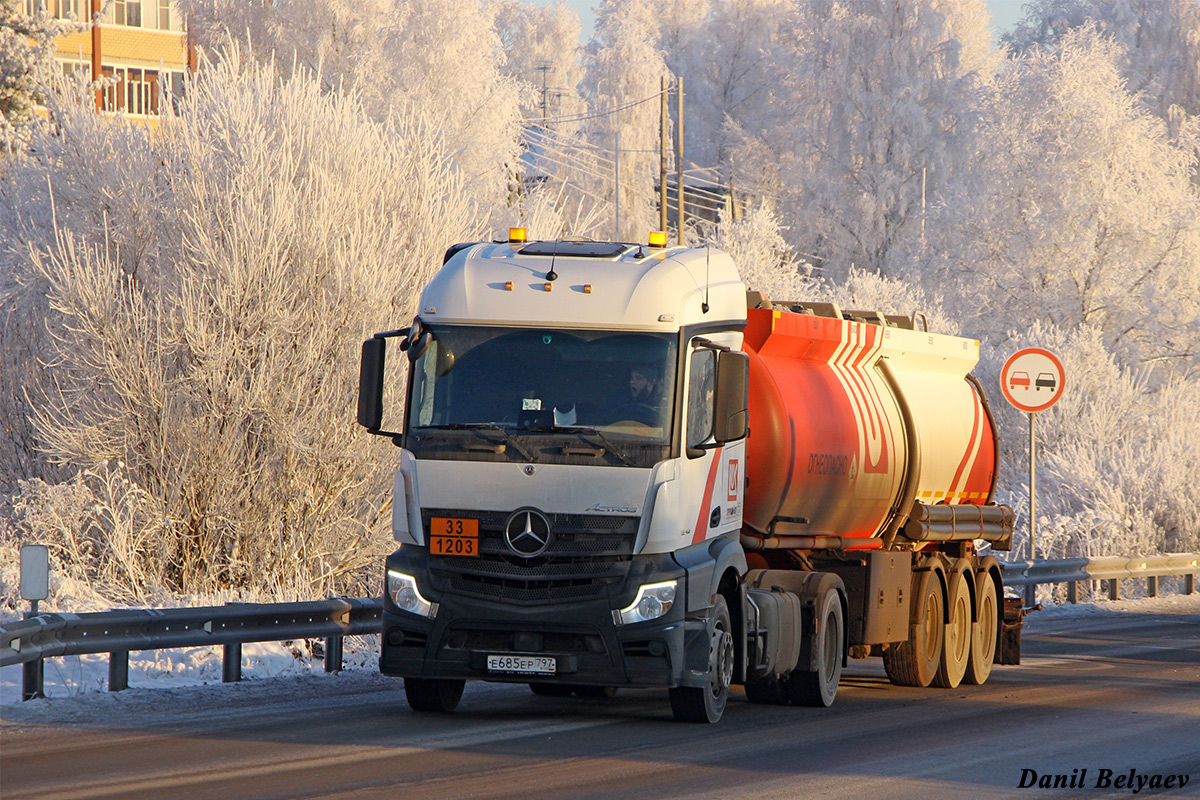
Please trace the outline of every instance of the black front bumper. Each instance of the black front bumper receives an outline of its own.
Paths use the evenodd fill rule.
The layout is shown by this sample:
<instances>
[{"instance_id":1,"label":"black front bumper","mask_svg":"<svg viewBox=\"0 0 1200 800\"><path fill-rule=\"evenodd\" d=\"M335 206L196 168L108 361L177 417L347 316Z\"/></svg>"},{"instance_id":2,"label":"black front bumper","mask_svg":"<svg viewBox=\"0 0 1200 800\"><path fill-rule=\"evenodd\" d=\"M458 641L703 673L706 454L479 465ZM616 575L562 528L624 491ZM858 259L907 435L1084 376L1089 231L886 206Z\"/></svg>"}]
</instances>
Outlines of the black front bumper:
<instances>
[{"instance_id":1,"label":"black front bumper","mask_svg":"<svg viewBox=\"0 0 1200 800\"><path fill-rule=\"evenodd\" d=\"M433 619L401 611L385 596L381 645L380 669L384 674L405 677L476 679L503 682L535 682L624 687L672 687L680 685L701 685L707 678L708 643L703 617L687 619L684 610L687 593L685 572L670 555L637 556L629 560L624 579L607 586L603 597L580 601L546 602L526 605L501 602L439 590L430 574L428 550L409 546L397 551L388 559L386 568L415 577L424 597L438 606ZM614 624L613 610L631 605L640 585L679 578L676 603L666 615L653 621L624 625ZM553 675L493 671L488 668L488 655L553 656L557 665Z\"/></svg>"}]
</instances>

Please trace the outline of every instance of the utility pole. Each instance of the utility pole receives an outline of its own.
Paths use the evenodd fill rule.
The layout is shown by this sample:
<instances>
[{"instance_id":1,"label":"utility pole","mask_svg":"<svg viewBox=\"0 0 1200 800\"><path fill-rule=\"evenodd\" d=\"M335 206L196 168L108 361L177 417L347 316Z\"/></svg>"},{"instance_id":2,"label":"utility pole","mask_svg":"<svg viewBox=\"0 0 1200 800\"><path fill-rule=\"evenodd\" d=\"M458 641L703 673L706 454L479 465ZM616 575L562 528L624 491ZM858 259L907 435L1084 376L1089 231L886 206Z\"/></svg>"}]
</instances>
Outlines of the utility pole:
<instances>
[{"instance_id":1,"label":"utility pole","mask_svg":"<svg viewBox=\"0 0 1200 800\"><path fill-rule=\"evenodd\" d=\"M103 90L98 86L98 82L101 78L101 30L96 18L101 8L101 0L90 0L92 26L91 31L92 52L91 57L91 80L96 83L98 87L95 94L95 107L98 112L103 109Z\"/></svg>"},{"instance_id":2,"label":"utility pole","mask_svg":"<svg viewBox=\"0 0 1200 800\"><path fill-rule=\"evenodd\" d=\"M660 211L660 230L666 233L668 222L667 195L667 155L668 149L667 132L668 110L668 79L664 74L660 80L660 171L659 175L660 189L659 195Z\"/></svg>"},{"instance_id":3,"label":"utility pole","mask_svg":"<svg viewBox=\"0 0 1200 800\"><path fill-rule=\"evenodd\" d=\"M551 67L547 64L542 64L535 68L542 73L542 79L543 83L541 92L542 127L546 128L547 112L547 74Z\"/></svg>"},{"instance_id":4,"label":"utility pole","mask_svg":"<svg viewBox=\"0 0 1200 800\"><path fill-rule=\"evenodd\" d=\"M678 77L677 82L677 184L678 216L677 220L678 230L678 244L684 245L684 190L683 181L684 169L683 165L684 145L683 135L684 131L683 118L684 90L682 77Z\"/></svg>"},{"instance_id":5,"label":"utility pole","mask_svg":"<svg viewBox=\"0 0 1200 800\"><path fill-rule=\"evenodd\" d=\"M614 134L614 152L615 156L614 161L615 165L614 174L615 222L614 241L621 242L620 229L620 138L619 131Z\"/></svg>"}]
</instances>

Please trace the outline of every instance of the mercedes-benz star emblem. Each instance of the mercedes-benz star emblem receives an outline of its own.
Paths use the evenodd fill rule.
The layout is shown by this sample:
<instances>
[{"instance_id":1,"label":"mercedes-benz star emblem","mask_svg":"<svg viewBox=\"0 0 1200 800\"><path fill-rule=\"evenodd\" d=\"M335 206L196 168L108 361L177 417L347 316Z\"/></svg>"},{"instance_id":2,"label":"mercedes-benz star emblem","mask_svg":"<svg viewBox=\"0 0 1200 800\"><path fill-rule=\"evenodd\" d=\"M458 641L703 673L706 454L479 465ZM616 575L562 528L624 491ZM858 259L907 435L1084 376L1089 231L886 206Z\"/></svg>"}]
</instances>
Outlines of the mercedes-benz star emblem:
<instances>
[{"instance_id":1,"label":"mercedes-benz star emblem","mask_svg":"<svg viewBox=\"0 0 1200 800\"><path fill-rule=\"evenodd\" d=\"M505 525L505 538L509 548L516 555L527 558L535 557L542 554L550 544L551 534L550 523L546 516L538 511L530 509L521 509L511 514Z\"/></svg>"}]
</instances>

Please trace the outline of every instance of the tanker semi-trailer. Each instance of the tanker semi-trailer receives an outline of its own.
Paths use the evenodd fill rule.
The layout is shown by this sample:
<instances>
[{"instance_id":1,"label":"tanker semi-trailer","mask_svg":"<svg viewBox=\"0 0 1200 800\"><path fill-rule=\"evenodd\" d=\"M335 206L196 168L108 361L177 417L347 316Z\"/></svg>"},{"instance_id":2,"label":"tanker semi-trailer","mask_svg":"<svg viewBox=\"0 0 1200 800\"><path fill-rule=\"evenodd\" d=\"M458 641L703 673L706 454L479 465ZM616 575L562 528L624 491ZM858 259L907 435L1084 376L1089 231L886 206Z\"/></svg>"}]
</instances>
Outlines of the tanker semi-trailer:
<instances>
[{"instance_id":1,"label":"tanker semi-trailer","mask_svg":"<svg viewBox=\"0 0 1200 800\"><path fill-rule=\"evenodd\" d=\"M467 679L525 683L537 694L601 696L623 687L665 687L677 720L715 722L723 715L731 684L742 684L750 702L830 706L846 659L881 655L889 678L899 685L948 687L983 682L1020 628L1005 621L1001 573L989 551L1010 547L1012 509L992 503L997 469L996 431L980 384L969 373L978 360L978 341L918 330L920 318L842 310L830 303L773 302L745 288L730 257L717 250L610 242L530 242L515 228L507 241L454 245L424 292L411 328L379 334L363 343L358 421L399 446L391 527L400 547L387 559L380 669L403 679L408 703L418 711L454 710ZM409 364L406 382L385 372L387 341L394 338ZM395 424L385 420L385 397L407 398Z\"/></svg>"}]
</instances>

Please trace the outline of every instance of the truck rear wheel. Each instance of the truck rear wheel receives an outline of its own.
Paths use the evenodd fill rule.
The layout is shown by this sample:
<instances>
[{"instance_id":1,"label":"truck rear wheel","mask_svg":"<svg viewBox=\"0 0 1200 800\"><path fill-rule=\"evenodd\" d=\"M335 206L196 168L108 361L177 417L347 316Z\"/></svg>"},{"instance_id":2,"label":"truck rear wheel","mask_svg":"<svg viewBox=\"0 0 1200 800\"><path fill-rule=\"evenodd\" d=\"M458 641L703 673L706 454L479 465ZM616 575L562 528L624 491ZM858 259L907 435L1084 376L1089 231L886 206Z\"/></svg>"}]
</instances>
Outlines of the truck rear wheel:
<instances>
[{"instance_id":1,"label":"truck rear wheel","mask_svg":"<svg viewBox=\"0 0 1200 800\"><path fill-rule=\"evenodd\" d=\"M950 574L947 606L948 620L946 624L942 652L938 668L933 680L933 685L943 688L955 688L960 684L966 671L971 646L972 630L970 581L974 579L969 563L958 562L955 571Z\"/></svg>"},{"instance_id":2,"label":"truck rear wheel","mask_svg":"<svg viewBox=\"0 0 1200 800\"><path fill-rule=\"evenodd\" d=\"M465 679L428 679L404 678L404 685L407 701L413 711L440 713L450 712L458 707L465 685Z\"/></svg>"},{"instance_id":3,"label":"truck rear wheel","mask_svg":"<svg viewBox=\"0 0 1200 800\"><path fill-rule=\"evenodd\" d=\"M976 685L983 685L990 675L997 648L999 610L996 584L989 572L982 572L978 575L977 592L977 617L971 628L971 647L964 679L967 684Z\"/></svg>"},{"instance_id":4,"label":"truck rear wheel","mask_svg":"<svg viewBox=\"0 0 1200 800\"><path fill-rule=\"evenodd\" d=\"M907 640L890 646L883 653L884 667L889 678L895 685L925 687L930 685L939 667L945 631L941 582L933 570L924 570L913 574L912 600L914 607L911 613Z\"/></svg>"},{"instance_id":5,"label":"truck rear wheel","mask_svg":"<svg viewBox=\"0 0 1200 800\"><path fill-rule=\"evenodd\" d=\"M817 630L813 645L815 649L814 658L817 669L810 671L795 670L789 678L786 685L789 697L794 704L815 707L829 707L836 697L841 672L844 647L843 611L837 589L829 588L820 599L815 617Z\"/></svg>"},{"instance_id":6,"label":"truck rear wheel","mask_svg":"<svg viewBox=\"0 0 1200 800\"><path fill-rule=\"evenodd\" d=\"M718 595L715 603L709 610L707 621L709 644L708 685L701 687L678 687L668 690L674 718L679 722L715 723L721 718L727 704L734 663L734 646L731 621L727 603L723 596Z\"/></svg>"}]
</instances>

